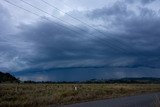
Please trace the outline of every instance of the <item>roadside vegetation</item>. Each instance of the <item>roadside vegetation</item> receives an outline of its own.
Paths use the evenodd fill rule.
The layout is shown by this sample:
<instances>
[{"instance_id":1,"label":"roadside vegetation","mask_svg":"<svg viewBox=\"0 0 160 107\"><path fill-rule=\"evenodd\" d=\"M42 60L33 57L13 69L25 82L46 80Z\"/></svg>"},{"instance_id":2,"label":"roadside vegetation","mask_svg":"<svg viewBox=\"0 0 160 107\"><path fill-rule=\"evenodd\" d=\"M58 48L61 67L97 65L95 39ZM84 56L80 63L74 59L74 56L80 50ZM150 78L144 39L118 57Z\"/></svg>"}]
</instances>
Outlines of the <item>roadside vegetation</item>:
<instances>
[{"instance_id":1,"label":"roadside vegetation","mask_svg":"<svg viewBox=\"0 0 160 107\"><path fill-rule=\"evenodd\" d=\"M160 107L160 97L156 96L155 95L155 99L154 103L155 107Z\"/></svg>"},{"instance_id":2,"label":"roadside vegetation","mask_svg":"<svg viewBox=\"0 0 160 107\"><path fill-rule=\"evenodd\" d=\"M160 92L160 85L158 84L45 84L41 84L17 83L12 83L8 84L2 83L4 84L0 84L0 107L18 107L16 106L25 107L45 106L52 105L61 105L87 101L101 99L115 98L118 97L134 95L138 94L156 92ZM75 87L77 87L77 90L75 90Z\"/></svg>"}]
</instances>

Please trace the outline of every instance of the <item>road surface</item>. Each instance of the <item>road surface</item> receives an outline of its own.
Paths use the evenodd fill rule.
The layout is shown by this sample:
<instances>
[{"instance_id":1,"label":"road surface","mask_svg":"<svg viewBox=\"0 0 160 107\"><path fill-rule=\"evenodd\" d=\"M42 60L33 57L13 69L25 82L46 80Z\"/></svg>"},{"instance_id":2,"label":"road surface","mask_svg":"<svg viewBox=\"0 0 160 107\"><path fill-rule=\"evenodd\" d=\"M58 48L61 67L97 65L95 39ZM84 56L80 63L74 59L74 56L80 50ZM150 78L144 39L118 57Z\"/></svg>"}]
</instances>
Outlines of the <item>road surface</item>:
<instances>
[{"instance_id":1,"label":"road surface","mask_svg":"<svg viewBox=\"0 0 160 107\"><path fill-rule=\"evenodd\" d=\"M155 106L155 102L156 102L158 103L157 97L158 98L160 98L160 93L154 93L152 94L148 94L135 96L127 97L112 99L101 100L88 102L74 104L70 105L63 106L61 107L160 107L160 105L159 106L157 105ZM159 100L159 105L160 103L160 102Z\"/></svg>"}]
</instances>

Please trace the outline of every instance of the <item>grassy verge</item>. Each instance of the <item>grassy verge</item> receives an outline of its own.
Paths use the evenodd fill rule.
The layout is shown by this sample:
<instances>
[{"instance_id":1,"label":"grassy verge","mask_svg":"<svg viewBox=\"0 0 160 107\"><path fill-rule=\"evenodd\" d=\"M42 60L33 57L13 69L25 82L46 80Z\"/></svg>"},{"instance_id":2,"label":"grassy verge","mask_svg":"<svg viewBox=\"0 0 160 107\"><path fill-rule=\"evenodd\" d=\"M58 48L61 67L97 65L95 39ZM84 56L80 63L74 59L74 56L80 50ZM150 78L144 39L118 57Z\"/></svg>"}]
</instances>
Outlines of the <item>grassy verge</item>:
<instances>
[{"instance_id":1,"label":"grassy verge","mask_svg":"<svg viewBox=\"0 0 160 107\"><path fill-rule=\"evenodd\" d=\"M154 106L156 107L160 107L160 97L156 96L155 97Z\"/></svg>"},{"instance_id":2,"label":"grassy verge","mask_svg":"<svg viewBox=\"0 0 160 107\"><path fill-rule=\"evenodd\" d=\"M0 84L0 107L18 107L16 106L26 107L31 106L29 107L40 106L56 105L60 105L73 103L85 101L101 99L113 98L117 97L126 96L144 93L155 92L160 92L160 85L158 84ZM78 89L77 91L73 90L75 85Z\"/></svg>"}]
</instances>

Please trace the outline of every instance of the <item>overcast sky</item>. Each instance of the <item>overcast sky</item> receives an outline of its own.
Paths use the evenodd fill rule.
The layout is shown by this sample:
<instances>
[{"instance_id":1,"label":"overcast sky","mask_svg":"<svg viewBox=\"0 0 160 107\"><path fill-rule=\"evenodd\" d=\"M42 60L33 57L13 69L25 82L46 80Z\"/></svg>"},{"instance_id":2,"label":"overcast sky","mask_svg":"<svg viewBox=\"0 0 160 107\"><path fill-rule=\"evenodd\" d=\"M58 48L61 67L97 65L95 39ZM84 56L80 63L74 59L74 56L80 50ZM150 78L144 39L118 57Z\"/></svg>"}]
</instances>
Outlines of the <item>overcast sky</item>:
<instances>
[{"instance_id":1,"label":"overcast sky","mask_svg":"<svg viewBox=\"0 0 160 107\"><path fill-rule=\"evenodd\" d=\"M65 80L69 81L76 80L83 80L95 78L102 78L106 79L111 78L136 77L160 77L160 9L160 0L45 0L45 2L42 0L0 0L0 71L9 72L23 80L48 81L54 81Z\"/></svg>"}]
</instances>

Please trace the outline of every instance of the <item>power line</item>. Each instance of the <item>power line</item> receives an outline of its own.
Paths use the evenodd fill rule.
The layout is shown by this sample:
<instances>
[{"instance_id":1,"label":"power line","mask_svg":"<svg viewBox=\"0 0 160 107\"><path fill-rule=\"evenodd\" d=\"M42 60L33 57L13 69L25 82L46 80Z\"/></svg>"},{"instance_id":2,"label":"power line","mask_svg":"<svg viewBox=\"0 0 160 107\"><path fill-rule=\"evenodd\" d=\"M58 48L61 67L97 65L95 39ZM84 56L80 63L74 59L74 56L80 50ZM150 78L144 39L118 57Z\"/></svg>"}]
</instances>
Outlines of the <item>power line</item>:
<instances>
[{"instance_id":1,"label":"power line","mask_svg":"<svg viewBox=\"0 0 160 107\"><path fill-rule=\"evenodd\" d=\"M13 5L21 9L33 14L39 17L42 17L40 15L31 11L17 5L13 3L8 1L9 0L3 0L5 1L12 5ZM66 28L66 26L64 26L58 23L53 23L58 25ZM71 29L67 28L68 30L78 33L80 32L77 32ZM111 49L114 48L115 49L113 46L108 45ZM52 21L48 19L43 17L46 21L47 20Z\"/></svg>"},{"instance_id":2,"label":"power line","mask_svg":"<svg viewBox=\"0 0 160 107\"><path fill-rule=\"evenodd\" d=\"M14 6L23 10L32 14L36 16L41 17L40 15L31 11L24 8L13 3L7 0L3 0L6 2ZM63 25L55 22L53 23L59 26L61 26L61 28L65 29L65 28L70 31L77 33L80 33L75 31L71 29L70 29ZM42 17L42 19L53 22L54 21L49 20L48 18ZM58 50L62 50L62 49L57 47Z\"/></svg>"},{"instance_id":3,"label":"power line","mask_svg":"<svg viewBox=\"0 0 160 107\"><path fill-rule=\"evenodd\" d=\"M76 26L74 25L59 18L53 15L52 15L49 13L41 9L36 7L37 6L34 6L31 4L23 0L19 0L26 4L44 13L59 20L59 21L64 22L78 29L80 29ZM114 48L115 50L119 49L121 51L126 53L126 50L120 47L118 47L115 45L115 42L114 44L108 41L105 41L105 45L106 43L108 47L109 45L110 48ZM96 37L102 40L100 41L104 41L102 38ZM116 46L117 48L113 47L112 45ZM81 29L79 30L86 31L83 29ZM93 36L95 35L91 34L89 34ZM103 33L103 35L104 35L104 34Z\"/></svg>"},{"instance_id":4,"label":"power line","mask_svg":"<svg viewBox=\"0 0 160 107\"><path fill-rule=\"evenodd\" d=\"M38 14L24 8L13 3L7 0L3 0L10 4L21 9L30 13L37 16L42 18L43 19L47 20L53 22L47 18L43 17L41 17L41 15ZM62 28L66 28L67 27L63 25L55 22L53 23L55 24L62 27ZM69 30L76 33L80 33L76 31L71 29L67 28Z\"/></svg>"},{"instance_id":5,"label":"power line","mask_svg":"<svg viewBox=\"0 0 160 107\"><path fill-rule=\"evenodd\" d=\"M28 10L13 3L8 1L9 0L3 0L14 6L28 12L39 17L40 17L42 16L38 14ZM58 23L54 23L54 21L47 19L49 18L42 17L43 19L53 22L53 23L58 25L62 27L61 28L69 30L73 32L77 32L73 30L68 28L68 27L65 26ZM56 52L57 50L61 52L62 51L64 51L63 48L56 47L53 48L55 49L56 48ZM112 59L115 57L110 57ZM114 53L113 52L113 54L114 54Z\"/></svg>"},{"instance_id":6,"label":"power line","mask_svg":"<svg viewBox=\"0 0 160 107\"><path fill-rule=\"evenodd\" d=\"M105 34L99 30L85 22L69 14L65 12L53 5L43 0L39 0L41 1L51 7L52 7L58 11L64 13L66 15L67 15L73 19L78 21L83 24L95 30L101 34L105 36ZM125 45L126 47L126 44L122 44L121 41L116 38L110 36L106 36L109 37L115 40L121 44L121 45ZM129 45L129 47L130 47L130 46Z\"/></svg>"},{"instance_id":7,"label":"power line","mask_svg":"<svg viewBox=\"0 0 160 107\"><path fill-rule=\"evenodd\" d=\"M14 6L26 11L33 14L37 16L39 16L42 17L36 13L33 12L24 8L14 4L14 3L11 2L7 0L3 0L6 2Z\"/></svg>"}]
</instances>

